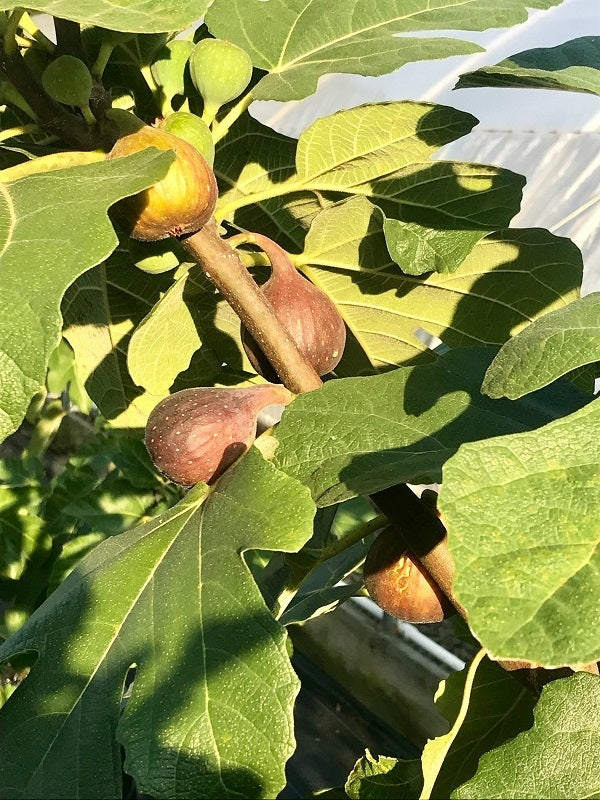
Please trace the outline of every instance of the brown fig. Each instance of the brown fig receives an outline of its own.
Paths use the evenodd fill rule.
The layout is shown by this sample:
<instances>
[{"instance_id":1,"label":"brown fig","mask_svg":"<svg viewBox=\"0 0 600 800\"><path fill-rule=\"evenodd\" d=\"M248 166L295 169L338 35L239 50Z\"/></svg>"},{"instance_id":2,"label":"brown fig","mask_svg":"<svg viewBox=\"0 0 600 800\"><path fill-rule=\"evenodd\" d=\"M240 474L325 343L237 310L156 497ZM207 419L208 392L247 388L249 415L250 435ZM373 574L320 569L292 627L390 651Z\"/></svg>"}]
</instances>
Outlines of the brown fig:
<instances>
[{"instance_id":1,"label":"brown fig","mask_svg":"<svg viewBox=\"0 0 600 800\"><path fill-rule=\"evenodd\" d=\"M218 477L250 446L256 435L257 417L264 407L277 404L288 404L294 396L281 385L266 384L244 388L191 388L174 393L163 400L153 409L147 422L145 436L146 447L155 466L169 479L184 486L191 486L200 481L210 483Z\"/></svg>"},{"instance_id":2,"label":"brown fig","mask_svg":"<svg viewBox=\"0 0 600 800\"><path fill-rule=\"evenodd\" d=\"M335 305L327 295L302 276L296 269L285 251L267 237L253 233L250 238L243 235L232 239L244 239L260 246L271 261L272 274L260 290L269 301L273 309L296 343L298 348L312 365L319 376L334 370L342 356L345 344L346 334L344 322ZM276 373L256 342L242 325L242 342L246 353L255 370L269 380L278 381Z\"/></svg>"},{"instance_id":3,"label":"brown fig","mask_svg":"<svg viewBox=\"0 0 600 800\"><path fill-rule=\"evenodd\" d=\"M448 600L420 563L407 549L398 531L393 525L383 531L372 544L365 561L363 569L365 586L370 596L384 611L406 622L415 623L439 622L452 613L453 609Z\"/></svg>"},{"instance_id":4,"label":"brown fig","mask_svg":"<svg viewBox=\"0 0 600 800\"><path fill-rule=\"evenodd\" d=\"M146 190L122 201L116 207L116 213L133 238L145 241L155 241L198 231L213 214L217 197L217 188L214 173L199 151L186 141L161 129L145 126L140 129L119 138L106 158L116 158L134 153L152 146L162 150L174 149L176 156L165 177Z\"/></svg>"}]
</instances>

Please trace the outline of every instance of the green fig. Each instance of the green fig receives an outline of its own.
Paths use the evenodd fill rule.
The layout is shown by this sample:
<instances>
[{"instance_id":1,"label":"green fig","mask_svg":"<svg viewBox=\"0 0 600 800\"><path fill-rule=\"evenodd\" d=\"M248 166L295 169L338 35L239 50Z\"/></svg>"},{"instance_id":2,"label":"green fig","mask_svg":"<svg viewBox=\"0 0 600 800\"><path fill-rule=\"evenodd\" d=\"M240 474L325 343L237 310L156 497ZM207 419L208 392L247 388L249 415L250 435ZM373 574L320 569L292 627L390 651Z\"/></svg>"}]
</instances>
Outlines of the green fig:
<instances>
[{"instance_id":1,"label":"green fig","mask_svg":"<svg viewBox=\"0 0 600 800\"><path fill-rule=\"evenodd\" d=\"M191 78L194 85L203 98L205 106L204 116L210 123L221 106L239 96L249 84L252 74L252 62L249 55L241 48L227 40L206 38L199 41L195 46L189 60Z\"/></svg>"},{"instance_id":2,"label":"green fig","mask_svg":"<svg viewBox=\"0 0 600 800\"><path fill-rule=\"evenodd\" d=\"M174 149L176 157L165 177L143 192L120 202L116 207L115 213L133 238L145 241L157 241L172 236L178 236L198 231L213 214L217 197L217 187L213 171L201 154L189 143L167 132L151 126L145 126L135 132L122 137L116 143L106 158L115 158L131 154L152 146L162 150Z\"/></svg>"},{"instance_id":3,"label":"green fig","mask_svg":"<svg viewBox=\"0 0 600 800\"><path fill-rule=\"evenodd\" d=\"M174 40L169 42L160 49L150 69L153 78L157 85L161 88L166 100L170 101L175 95L184 93L184 74L186 65L194 47L192 42L185 40Z\"/></svg>"},{"instance_id":4,"label":"green fig","mask_svg":"<svg viewBox=\"0 0 600 800\"><path fill-rule=\"evenodd\" d=\"M184 486L190 486L200 481L211 484L248 448L255 438L258 414L267 406L290 403L294 396L281 385L264 384L245 388L191 388L174 393L160 402L151 413L146 425L145 442L150 456L157 469L172 481Z\"/></svg>"},{"instance_id":5,"label":"green fig","mask_svg":"<svg viewBox=\"0 0 600 800\"><path fill-rule=\"evenodd\" d=\"M76 57L69 55L61 55L50 63L42 74L42 84L45 91L55 100L66 105L84 107L88 104L93 84L92 76L86 64Z\"/></svg>"},{"instance_id":6,"label":"green fig","mask_svg":"<svg viewBox=\"0 0 600 800\"><path fill-rule=\"evenodd\" d=\"M185 140L194 146L212 167L214 162L215 148L212 136L209 128L205 122L199 117L192 113L184 111L177 111L167 116L158 123L158 127Z\"/></svg>"}]
</instances>

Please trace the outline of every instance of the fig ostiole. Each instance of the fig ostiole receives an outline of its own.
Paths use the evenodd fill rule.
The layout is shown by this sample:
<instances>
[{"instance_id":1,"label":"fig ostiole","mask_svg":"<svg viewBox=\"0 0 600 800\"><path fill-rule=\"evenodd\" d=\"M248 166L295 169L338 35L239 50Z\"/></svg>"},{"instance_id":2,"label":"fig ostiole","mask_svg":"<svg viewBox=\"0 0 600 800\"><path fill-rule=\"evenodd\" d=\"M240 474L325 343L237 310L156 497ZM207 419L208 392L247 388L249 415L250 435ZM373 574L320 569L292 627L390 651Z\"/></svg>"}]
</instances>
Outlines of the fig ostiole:
<instances>
[{"instance_id":1,"label":"fig ostiole","mask_svg":"<svg viewBox=\"0 0 600 800\"><path fill-rule=\"evenodd\" d=\"M186 141L166 131L150 126L145 126L118 139L107 158L116 158L131 154L152 146L164 150L175 150L175 159L164 178L146 190L117 204L115 214L133 238L145 241L157 241L168 237L194 233L202 227L213 214L217 197L217 185L212 169L197 149Z\"/></svg>"},{"instance_id":2,"label":"fig ostiole","mask_svg":"<svg viewBox=\"0 0 600 800\"><path fill-rule=\"evenodd\" d=\"M417 559L407 549L397 529L393 526L388 526L374 541L367 555L363 569L365 587L371 597L384 611L403 621L413 623L425 623L440 622L455 611L444 594Z\"/></svg>"},{"instance_id":3,"label":"fig ostiole","mask_svg":"<svg viewBox=\"0 0 600 800\"><path fill-rule=\"evenodd\" d=\"M255 386L238 388L191 388L174 393L163 400L154 408L148 419L145 432L145 445L156 468L172 481L184 486L191 486L201 481L209 484L213 482L246 451L256 437L257 419L261 411L269 406L279 404L287 405L295 396L281 385L264 384Z\"/></svg>"},{"instance_id":4,"label":"fig ostiole","mask_svg":"<svg viewBox=\"0 0 600 800\"><path fill-rule=\"evenodd\" d=\"M258 234L233 236L229 241L233 244L246 240L256 244L264 251L271 263L271 276L259 289L269 302L278 318L288 331L299 349L320 377L335 369L343 354L346 338L345 324L335 305L328 296L297 271L286 252L269 238ZM256 371L268 380L274 381L279 380L273 368L250 333L242 326L241 332L243 346L250 362Z\"/></svg>"}]
</instances>

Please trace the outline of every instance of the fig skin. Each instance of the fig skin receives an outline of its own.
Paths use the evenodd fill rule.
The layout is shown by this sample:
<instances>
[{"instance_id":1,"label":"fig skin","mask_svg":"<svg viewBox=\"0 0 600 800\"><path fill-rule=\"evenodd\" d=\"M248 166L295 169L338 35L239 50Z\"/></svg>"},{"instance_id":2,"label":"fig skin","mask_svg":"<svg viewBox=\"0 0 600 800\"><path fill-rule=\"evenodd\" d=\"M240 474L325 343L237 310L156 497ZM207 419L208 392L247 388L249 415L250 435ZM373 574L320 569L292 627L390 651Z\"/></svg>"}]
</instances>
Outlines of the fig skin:
<instances>
[{"instance_id":1,"label":"fig skin","mask_svg":"<svg viewBox=\"0 0 600 800\"><path fill-rule=\"evenodd\" d=\"M146 424L145 445L156 468L172 481L184 486L191 486L200 481L210 483L217 479L251 444L256 436L257 417L265 407L277 404L287 405L293 398L292 393L280 385L266 384L244 388L191 388L174 393L160 402L152 411Z\"/></svg>"},{"instance_id":2,"label":"fig skin","mask_svg":"<svg viewBox=\"0 0 600 800\"><path fill-rule=\"evenodd\" d=\"M370 596L384 611L403 621L413 623L426 623L439 622L454 612L451 604L420 563L407 549L398 531L393 525L383 531L373 543L367 555L363 569L365 586Z\"/></svg>"},{"instance_id":3,"label":"fig skin","mask_svg":"<svg viewBox=\"0 0 600 800\"><path fill-rule=\"evenodd\" d=\"M179 236L196 232L204 225L213 214L217 198L217 186L213 170L195 147L177 136L151 126L145 126L118 139L107 157L111 159L131 154L152 146L162 150L174 149L176 157L165 177L146 190L117 204L115 213L133 238L144 241L157 241L172 236Z\"/></svg>"},{"instance_id":4,"label":"fig skin","mask_svg":"<svg viewBox=\"0 0 600 800\"><path fill-rule=\"evenodd\" d=\"M253 67L251 58L245 50L227 40L207 38L199 41L195 46L189 59L190 76L195 87L201 95L205 104L205 111L209 119L214 117L219 108L240 95L247 87L251 79Z\"/></svg>"},{"instance_id":5,"label":"fig skin","mask_svg":"<svg viewBox=\"0 0 600 800\"><path fill-rule=\"evenodd\" d=\"M59 102L68 105L80 107L88 103L93 85L92 75L84 62L74 56L64 54L49 63L40 78L44 89L50 97Z\"/></svg>"},{"instance_id":6,"label":"fig skin","mask_svg":"<svg viewBox=\"0 0 600 800\"><path fill-rule=\"evenodd\" d=\"M343 354L346 338L346 331L344 322L335 305L328 296L298 272L284 250L271 240L259 234L253 234L252 238L268 256L272 267L272 274L260 290L270 303L275 313L293 338L298 348L311 364L320 377L335 369ZM278 381L278 376L256 342L243 325L241 332L244 349L254 369L267 380Z\"/></svg>"},{"instance_id":7,"label":"fig skin","mask_svg":"<svg viewBox=\"0 0 600 800\"><path fill-rule=\"evenodd\" d=\"M210 129L202 119L196 115L189 112L181 111L177 111L160 120L157 124L157 127L181 138L193 145L201 154L212 168L214 162L215 148Z\"/></svg>"}]
</instances>

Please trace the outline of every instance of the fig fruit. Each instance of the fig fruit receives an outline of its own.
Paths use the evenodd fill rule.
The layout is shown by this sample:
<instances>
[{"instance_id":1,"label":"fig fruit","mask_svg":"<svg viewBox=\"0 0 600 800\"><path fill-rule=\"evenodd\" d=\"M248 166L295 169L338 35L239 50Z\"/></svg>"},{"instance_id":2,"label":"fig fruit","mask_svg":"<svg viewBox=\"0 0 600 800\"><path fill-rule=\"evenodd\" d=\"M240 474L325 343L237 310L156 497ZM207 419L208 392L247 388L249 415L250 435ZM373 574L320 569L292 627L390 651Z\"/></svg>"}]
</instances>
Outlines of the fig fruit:
<instances>
[{"instance_id":1,"label":"fig fruit","mask_svg":"<svg viewBox=\"0 0 600 800\"><path fill-rule=\"evenodd\" d=\"M184 75L187 62L194 48L193 42L176 39L165 44L159 51L150 69L153 79L162 90L166 101L170 101L176 94L184 94Z\"/></svg>"},{"instance_id":2,"label":"fig fruit","mask_svg":"<svg viewBox=\"0 0 600 800\"><path fill-rule=\"evenodd\" d=\"M146 190L119 203L116 212L120 220L128 229L132 237L144 241L158 241L172 235L176 236L196 232L208 221L214 210L217 197L217 187L213 171L201 154L192 145L180 138L157 128L145 126L137 131L119 138L106 158L118 158L153 146L163 150L171 149L175 151L176 157L165 177Z\"/></svg>"},{"instance_id":3,"label":"fig fruit","mask_svg":"<svg viewBox=\"0 0 600 800\"><path fill-rule=\"evenodd\" d=\"M211 121L221 106L239 96L249 84L252 74L252 61L246 51L227 40L207 38L199 41L195 46L189 58L190 75L194 85L204 100L204 118Z\"/></svg>"},{"instance_id":4,"label":"fig fruit","mask_svg":"<svg viewBox=\"0 0 600 800\"><path fill-rule=\"evenodd\" d=\"M93 84L92 76L89 69L83 61L71 55L62 55L49 63L42 75L42 84L45 91L55 100L66 105L84 107L88 104Z\"/></svg>"},{"instance_id":5,"label":"fig fruit","mask_svg":"<svg viewBox=\"0 0 600 800\"><path fill-rule=\"evenodd\" d=\"M177 111L167 116L158 123L159 128L179 137L193 145L201 154L210 166L213 166L215 152L215 148L212 136L208 125L198 116L192 113L183 111Z\"/></svg>"},{"instance_id":6,"label":"fig fruit","mask_svg":"<svg viewBox=\"0 0 600 800\"><path fill-rule=\"evenodd\" d=\"M441 621L454 611L451 604L420 563L407 549L398 531L393 525L383 531L372 544L365 561L363 571L365 586L370 596L384 611L401 620L412 623L428 623Z\"/></svg>"},{"instance_id":7,"label":"fig fruit","mask_svg":"<svg viewBox=\"0 0 600 800\"><path fill-rule=\"evenodd\" d=\"M281 385L264 384L245 388L191 388L174 393L160 402L152 411L146 424L145 441L148 452L157 469L173 482L189 487L200 481L210 483L220 476L251 444L256 436L257 418L262 409L275 404L288 404L294 396Z\"/></svg>"},{"instance_id":8,"label":"fig fruit","mask_svg":"<svg viewBox=\"0 0 600 800\"><path fill-rule=\"evenodd\" d=\"M284 250L271 240L258 234L252 234L252 241L261 247L271 262L272 274L261 289L278 317L293 338L298 348L312 365L317 374L321 376L332 371L338 364L342 356L346 339L345 324L335 305L328 296L298 272ZM246 353L254 369L269 380L276 381L277 377L271 365L256 342L246 329L242 326L242 342Z\"/></svg>"}]
</instances>

